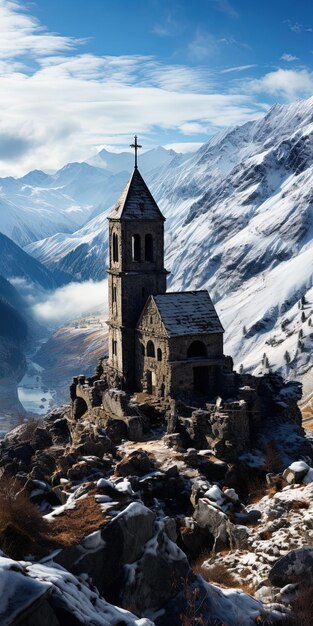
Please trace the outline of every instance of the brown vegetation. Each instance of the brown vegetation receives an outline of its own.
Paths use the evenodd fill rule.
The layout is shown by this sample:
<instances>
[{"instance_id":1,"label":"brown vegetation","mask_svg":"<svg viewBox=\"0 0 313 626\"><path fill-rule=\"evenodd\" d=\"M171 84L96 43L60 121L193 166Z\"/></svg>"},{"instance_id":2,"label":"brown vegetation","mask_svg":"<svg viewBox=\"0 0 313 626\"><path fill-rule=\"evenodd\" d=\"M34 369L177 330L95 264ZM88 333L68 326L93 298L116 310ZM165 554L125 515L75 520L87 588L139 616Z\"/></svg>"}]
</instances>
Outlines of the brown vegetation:
<instances>
[{"instance_id":1,"label":"brown vegetation","mask_svg":"<svg viewBox=\"0 0 313 626\"><path fill-rule=\"evenodd\" d=\"M308 509L310 506L310 502L307 500L301 499L295 500L292 500L290 505L290 509L296 511L303 509Z\"/></svg>"},{"instance_id":2,"label":"brown vegetation","mask_svg":"<svg viewBox=\"0 0 313 626\"><path fill-rule=\"evenodd\" d=\"M207 582L220 585L227 588L239 588L246 593L253 595L254 591L252 587L246 585L244 581L240 579L227 568L226 565L220 562L214 562L211 557L209 561L209 567L204 567L204 561L208 558L208 554L202 554L193 565L193 570L194 574L199 575Z\"/></svg>"},{"instance_id":3,"label":"brown vegetation","mask_svg":"<svg viewBox=\"0 0 313 626\"><path fill-rule=\"evenodd\" d=\"M79 543L84 537L106 525L108 520L104 515L99 504L95 500L95 491L91 490L88 495L77 500L73 509L68 509L56 516L52 522L47 521L31 501L20 483L13 478L2 477L0 481L0 549L8 556L15 559L21 559L30 554L40 558L50 549L57 546L68 547ZM116 509L122 508L123 502L114 504Z\"/></svg>"},{"instance_id":4,"label":"brown vegetation","mask_svg":"<svg viewBox=\"0 0 313 626\"><path fill-rule=\"evenodd\" d=\"M71 546L79 543L84 537L106 525L108 520L104 515L99 504L95 501L94 490L91 490L87 496L79 499L75 502L75 508L66 510L55 517L53 521L50 525L49 535L52 540L59 545L65 547ZM117 504L115 508L119 508Z\"/></svg>"},{"instance_id":5,"label":"brown vegetation","mask_svg":"<svg viewBox=\"0 0 313 626\"><path fill-rule=\"evenodd\" d=\"M286 626L312 626L313 602L312 591L309 586L301 591L296 599L292 603L292 614L286 622Z\"/></svg>"},{"instance_id":6,"label":"brown vegetation","mask_svg":"<svg viewBox=\"0 0 313 626\"><path fill-rule=\"evenodd\" d=\"M6 476L1 478L0 483L0 546L5 554L15 559L23 558L26 554L42 555L49 544L49 524L42 516L38 509L29 499L19 482L12 478Z\"/></svg>"}]
</instances>

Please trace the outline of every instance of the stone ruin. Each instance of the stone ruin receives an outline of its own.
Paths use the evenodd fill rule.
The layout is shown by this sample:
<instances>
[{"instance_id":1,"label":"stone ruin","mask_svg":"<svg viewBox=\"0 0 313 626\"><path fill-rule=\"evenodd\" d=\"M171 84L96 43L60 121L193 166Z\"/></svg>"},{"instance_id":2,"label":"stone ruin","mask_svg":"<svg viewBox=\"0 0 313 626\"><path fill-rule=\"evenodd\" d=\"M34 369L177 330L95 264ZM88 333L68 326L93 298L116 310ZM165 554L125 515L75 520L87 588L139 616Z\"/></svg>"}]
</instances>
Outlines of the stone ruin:
<instances>
[{"instance_id":1,"label":"stone ruin","mask_svg":"<svg viewBox=\"0 0 313 626\"><path fill-rule=\"evenodd\" d=\"M71 415L74 422L86 418L92 423L109 431L111 437L135 441L140 441L146 438L152 426L158 425L164 428L169 446L175 446L180 441L184 446L199 449L210 449L218 458L231 462L235 461L240 453L252 446L262 429L271 423L280 424L291 423L301 427L301 413L297 403L301 396L301 384L296 382L284 382L281 376L272 372L260 377L256 377L247 374L227 373L223 396L218 396L213 400L209 400L204 397L182 394L174 398L159 398L143 393L131 393L118 388L111 387L105 372L105 358L98 366L95 376L88 378L82 375L74 377L70 389L72 404Z\"/></svg>"}]
</instances>

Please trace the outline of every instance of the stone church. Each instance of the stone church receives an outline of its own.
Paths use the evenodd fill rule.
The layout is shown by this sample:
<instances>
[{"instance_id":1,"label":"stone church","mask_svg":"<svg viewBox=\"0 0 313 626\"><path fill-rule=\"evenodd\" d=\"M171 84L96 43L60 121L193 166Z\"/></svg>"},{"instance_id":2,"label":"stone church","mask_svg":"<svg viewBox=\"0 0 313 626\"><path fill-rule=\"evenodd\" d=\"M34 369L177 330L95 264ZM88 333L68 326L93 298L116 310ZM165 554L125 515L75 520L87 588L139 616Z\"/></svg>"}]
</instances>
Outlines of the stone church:
<instances>
[{"instance_id":1,"label":"stone church","mask_svg":"<svg viewBox=\"0 0 313 626\"><path fill-rule=\"evenodd\" d=\"M226 373L233 367L228 358L223 356L223 328L210 297L207 291L166 292L167 271L164 266L164 227L165 219L137 167L137 139L135 138L135 166L134 171L119 199L109 215L109 267L108 271L109 333L109 355L106 361L106 375L112 386L131 391L142 391L161 398L178 397L182 394L199 394L212 398L218 394Z\"/></svg>"}]
</instances>

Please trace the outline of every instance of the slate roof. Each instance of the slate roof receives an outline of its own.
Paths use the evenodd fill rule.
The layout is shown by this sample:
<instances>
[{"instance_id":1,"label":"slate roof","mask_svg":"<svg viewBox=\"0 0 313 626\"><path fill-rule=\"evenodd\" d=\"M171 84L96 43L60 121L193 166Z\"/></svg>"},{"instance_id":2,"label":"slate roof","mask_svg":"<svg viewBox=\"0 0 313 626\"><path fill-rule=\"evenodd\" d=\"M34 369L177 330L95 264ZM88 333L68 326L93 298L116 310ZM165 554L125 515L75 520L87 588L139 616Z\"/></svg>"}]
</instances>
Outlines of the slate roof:
<instances>
[{"instance_id":1,"label":"slate roof","mask_svg":"<svg viewBox=\"0 0 313 626\"><path fill-rule=\"evenodd\" d=\"M134 220L138 219L143 220L159 220L166 221L141 175L138 169L134 169L133 173L116 204L110 212L107 218L119 220L121 219L130 220Z\"/></svg>"},{"instance_id":2,"label":"slate roof","mask_svg":"<svg viewBox=\"0 0 313 626\"><path fill-rule=\"evenodd\" d=\"M208 292L205 290L202 291L170 292L163 294L152 296L169 337L188 335L195 335L224 332L223 328Z\"/></svg>"}]
</instances>

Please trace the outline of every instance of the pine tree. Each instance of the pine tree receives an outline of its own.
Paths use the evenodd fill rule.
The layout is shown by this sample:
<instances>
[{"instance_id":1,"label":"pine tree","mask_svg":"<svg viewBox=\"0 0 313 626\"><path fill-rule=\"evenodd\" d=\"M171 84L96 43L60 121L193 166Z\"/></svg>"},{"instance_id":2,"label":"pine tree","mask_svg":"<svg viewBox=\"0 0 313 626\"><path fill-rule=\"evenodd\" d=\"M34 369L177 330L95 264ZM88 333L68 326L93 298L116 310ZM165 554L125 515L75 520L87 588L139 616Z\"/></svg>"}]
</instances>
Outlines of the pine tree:
<instances>
[{"instance_id":1,"label":"pine tree","mask_svg":"<svg viewBox=\"0 0 313 626\"><path fill-rule=\"evenodd\" d=\"M301 315L301 321L303 324L306 320L305 312L303 311Z\"/></svg>"},{"instance_id":2,"label":"pine tree","mask_svg":"<svg viewBox=\"0 0 313 626\"><path fill-rule=\"evenodd\" d=\"M303 336L303 331L304 330L300 329L298 335L299 338L302 338Z\"/></svg>"},{"instance_id":3,"label":"pine tree","mask_svg":"<svg viewBox=\"0 0 313 626\"><path fill-rule=\"evenodd\" d=\"M244 368L242 363L239 368L239 373L242 375L244 372Z\"/></svg>"},{"instance_id":4,"label":"pine tree","mask_svg":"<svg viewBox=\"0 0 313 626\"><path fill-rule=\"evenodd\" d=\"M247 331L245 324L242 329L242 332L244 336L246 335Z\"/></svg>"},{"instance_id":5,"label":"pine tree","mask_svg":"<svg viewBox=\"0 0 313 626\"><path fill-rule=\"evenodd\" d=\"M301 300L301 304L303 308L306 303L306 300L305 295L302 295Z\"/></svg>"},{"instance_id":6,"label":"pine tree","mask_svg":"<svg viewBox=\"0 0 313 626\"><path fill-rule=\"evenodd\" d=\"M291 359L290 356L289 351L288 353L287 349L284 355L285 360L287 364L289 364Z\"/></svg>"}]
</instances>

